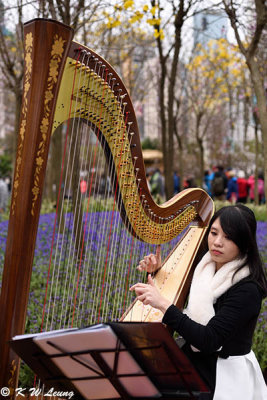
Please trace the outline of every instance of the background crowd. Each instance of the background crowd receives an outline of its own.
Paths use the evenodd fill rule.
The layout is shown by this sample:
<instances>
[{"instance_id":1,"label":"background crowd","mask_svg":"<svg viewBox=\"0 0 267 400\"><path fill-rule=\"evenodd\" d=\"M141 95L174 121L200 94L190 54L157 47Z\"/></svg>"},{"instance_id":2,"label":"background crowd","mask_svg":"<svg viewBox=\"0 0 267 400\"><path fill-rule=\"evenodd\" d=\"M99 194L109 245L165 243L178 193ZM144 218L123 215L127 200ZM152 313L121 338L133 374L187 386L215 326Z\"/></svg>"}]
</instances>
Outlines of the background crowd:
<instances>
[{"instance_id":1,"label":"background crowd","mask_svg":"<svg viewBox=\"0 0 267 400\"><path fill-rule=\"evenodd\" d=\"M210 171L206 171L204 176L203 187L210 195L213 198L219 200L227 200L232 203L241 202L241 203L254 202L255 198L255 175L246 176L245 172L241 170L237 170L230 168L226 170L220 166L216 166ZM265 203L264 188L264 181L263 174L259 173L257 181L258 187L259 204Z\"/></svg>"},{"instance_id":2,"label":"background crowd","mask_svg":"<svg viewBox=\"0 0 267 400\"><path fill-rule=\"evenodd\" d=\"M230 168L225 169L221 166L215 166L210 170L206 170L205 173L202 184L202 188L215 200L225 201L226 200L232 203L254 203L255 199L255 177L253 174L247 176L243 170L237 170ZM155 168L151 173L147 175L148 184L152 195L157 203L161 203L165 200L164 181L164 177L160 168ZM181 183L178 173L174 172L173 178L174 186L174 195L186 188L197 187L197 186L193 178L186 178ZM264 178L263 173L259 173L257 181L258 188L259 204L264 204L266 200L264 193Z\"/></svg>"},{"instance_id":3,"label":"background crowd","mask_svg":"<svg viewBox=\"0 0 267 400\"><path fill-rule=\"evenodd\" d=\"M225 169L221 166L214 166L211 171L206 169L202 184L202 188L215 200L228 201L232 203L255 203L255 176L253 175L246 176L245 172L241 170L236 170L232 168ZM160 168L157 167L151 170L147 175L147 182L152 195L156 202L160 204L166 200L164 184L164 176ZM0 176L0 221L1 219L1 214L7 211L10 195L11 185L9 184L9 180L2 176ZM173 196L186 188L197 187L197 186L193 178L185 178L182 183L176 170L173 175ZM264 204L266 200L264 193L264 178L263 173L259 173L257 182L258 188L259 204ZM86 192L86 182L82 179L80 188L82 194Z\"/></svg>"}]
</instances>

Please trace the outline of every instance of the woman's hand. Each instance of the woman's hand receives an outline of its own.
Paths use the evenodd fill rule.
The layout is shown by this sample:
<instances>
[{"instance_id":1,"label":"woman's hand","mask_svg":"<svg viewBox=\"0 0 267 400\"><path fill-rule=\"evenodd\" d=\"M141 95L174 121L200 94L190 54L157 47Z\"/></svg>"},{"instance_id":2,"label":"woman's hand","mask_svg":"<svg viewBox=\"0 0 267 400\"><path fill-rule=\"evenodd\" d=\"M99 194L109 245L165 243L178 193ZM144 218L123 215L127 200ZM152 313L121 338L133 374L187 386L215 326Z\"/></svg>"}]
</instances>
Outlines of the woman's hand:
<instances>
[{"instance_id":1,"label":"woman's hand","mask_svg":"<svg viewBox=\"0 0 267 400\"><path fill-rule=\"evenodd\" d=\"M138 283L134 285L130 288L130 291L135 291L138 300L139 300L145 305L149 305L153 307L154 308L158 309L164 313L169 307L172 303L168 300L162 296L154 284L153 280L150 274L148 276L148 282L147 284L143 283Z\"/></svg>"},{"instance_id":2,"label":"woman's hand","mask_svg":"<svg viewBox=\"0 0 267 400\"><path fill-rule=\"evenodd\" d=\"M140 271L145 271L149 273L152 273L158 270L161 266L161 249L159 244L156 249L156 254L150 254L147 256L145 256L143 260L141 260L137 268Z\"/></svg>"}]
</instances>

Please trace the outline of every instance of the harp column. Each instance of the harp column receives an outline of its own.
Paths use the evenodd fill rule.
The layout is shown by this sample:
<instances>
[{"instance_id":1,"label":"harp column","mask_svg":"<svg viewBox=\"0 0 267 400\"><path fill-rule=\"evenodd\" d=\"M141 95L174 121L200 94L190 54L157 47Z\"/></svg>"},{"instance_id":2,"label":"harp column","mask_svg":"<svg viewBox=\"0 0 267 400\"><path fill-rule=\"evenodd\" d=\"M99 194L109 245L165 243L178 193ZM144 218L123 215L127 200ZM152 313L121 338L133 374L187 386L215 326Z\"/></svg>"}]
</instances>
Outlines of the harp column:
<instances>
[{"instance_id":1,"label":"harp column","mask_svg":"<svg viewBox=\"0 0 267 400\"><path fill-rule=\"evenodd\" d=\"M8 341L15 335L24 333L26 313L34 252L47 159L52 125L56 99L65 62L73 35L72 29L59 22L38 19L25 23L24 36L24 82L15 170L13 180L13 185L7 243L0 301L0 387L8 387L12 398L17 384L19 364L19 359L9 347Z\"/></svg>"}]
</instances>

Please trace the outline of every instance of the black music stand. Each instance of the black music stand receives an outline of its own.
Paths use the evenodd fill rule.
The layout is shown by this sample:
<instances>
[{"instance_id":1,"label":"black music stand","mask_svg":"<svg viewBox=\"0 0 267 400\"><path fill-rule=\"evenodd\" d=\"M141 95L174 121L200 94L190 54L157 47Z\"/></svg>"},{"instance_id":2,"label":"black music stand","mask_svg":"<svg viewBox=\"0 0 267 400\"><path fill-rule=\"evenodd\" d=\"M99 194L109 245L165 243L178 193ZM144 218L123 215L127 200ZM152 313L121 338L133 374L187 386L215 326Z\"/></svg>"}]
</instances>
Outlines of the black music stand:
<instances>
[{"instance_id":1,"label":"black music stand","mask_svg":"<svg viewBox=\"0 0 267 400\"><path fill-rule=\"evenodd\" d=\"M190 362L178 346L164 325L160 323L129 323L111 323L95 325L87 328L58 331L33 335L21 335L12 339L11 346L38 376L47 388L65 392L73 391L76 399L108 400L123 399L127 400L156 398L165 399L198 399L202 393L209 393L208 389Z\"/></svg>"}]
</instances>

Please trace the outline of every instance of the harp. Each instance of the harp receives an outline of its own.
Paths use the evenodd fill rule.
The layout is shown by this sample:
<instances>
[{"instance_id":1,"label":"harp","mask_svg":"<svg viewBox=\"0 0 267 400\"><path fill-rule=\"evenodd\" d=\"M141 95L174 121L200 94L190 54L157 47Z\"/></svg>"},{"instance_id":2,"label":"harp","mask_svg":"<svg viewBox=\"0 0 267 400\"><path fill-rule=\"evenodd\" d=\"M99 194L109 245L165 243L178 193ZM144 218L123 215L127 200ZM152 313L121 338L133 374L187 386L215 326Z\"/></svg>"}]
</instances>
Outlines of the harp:
<instances>
[{"instance_id":1,"label":"harp","mask_svg":"<svg viewBox=\"0 0 267 400\"><path fill-rule=\"evenodd\" d=\"M141 279L134 272L139 259L156 245L166 243L166 254L174 247L155 279L161 290L181 307L185 296L190 269L213 212L213 202L203 189L187 189L159 207L153 200L147 184L137 124L131 99L119 76L106 61L89 49L73 41L72 29L55 21L36 19L25 24L25 65L23 95L10 213L0 304L1 308L0 357L0 386L16 387L19 360L8 344L9 338L24 332L27 306L29 296L37 233L47 228L51 228L51 248L46 254L48 277L44 287L45 305L39 314L39 330L50 330L66 327L85 325L111 320L133 320L158 321L161 317L153 310L143 309L139 302L132 304L127 286ZM56 169L59 175L58 192L51 220L45 226L40 217L41 201L45 197L49 179L45 172L55 159L59 159L59 165ZM52 157L48 151L58 136L62 151ZM83 172L87 170L85 194L80 191ZM176 237L190 225L184 237L179 242ZM41 290L39 285L32 290ZM40 268L38 276L44 273Z\"/></svg>"}]
</instances>

